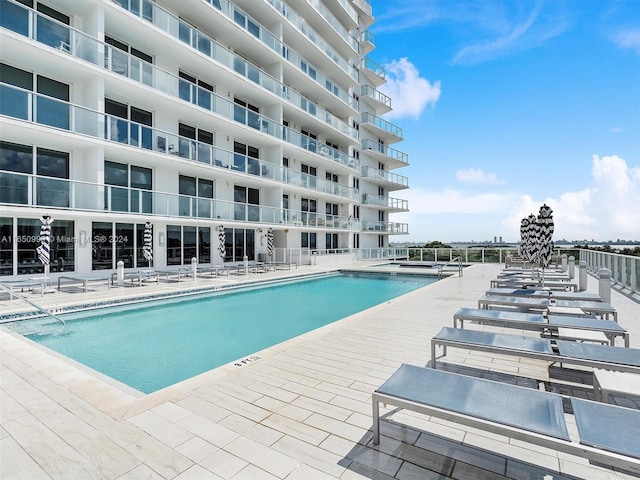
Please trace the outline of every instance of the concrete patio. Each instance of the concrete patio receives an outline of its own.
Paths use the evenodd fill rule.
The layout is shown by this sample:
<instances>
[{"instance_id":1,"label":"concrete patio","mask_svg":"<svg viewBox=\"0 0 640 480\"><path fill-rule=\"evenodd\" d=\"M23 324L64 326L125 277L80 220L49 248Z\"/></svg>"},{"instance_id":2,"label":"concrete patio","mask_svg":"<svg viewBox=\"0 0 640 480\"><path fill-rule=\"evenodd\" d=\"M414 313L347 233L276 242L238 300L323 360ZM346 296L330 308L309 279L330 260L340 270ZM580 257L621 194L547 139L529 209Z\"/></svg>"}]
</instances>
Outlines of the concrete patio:
<instances>
[{"instance_id":1,"label":"concrete patio","mask_svg":"<svg viewBox=\"0 0 640 480\"><path fill-rule=\"evenodd\" d=\"M462 277L453 276L263 351L234 364L230 364L147 396L133 391L0 327L1 352L0 475L1 479L235 479L479 479L618 479L638 477L591 464L586 460L409 412L394 412L389 421L382 421L382 443L374 447L371 441L371 392L385 381L403 362L424 366L430 359L429 339L444 326L452 326L452 316L460 307L474 307L502 266L483 263L466 268ZM549 375L548 363L451 349L443 360L452 369L496 378L523 377L522 382L540 381L550 389L590 396L590 390ZM235 282L235 277L77 293L56 293L42 300L51 306L160 291L179 291L218 282ZM632 348L640 348L640 304L615 290L611 302L618 311L620 324L630 331ZM318 271L306 266L297 270L266 273L257 279ZM2 313L16 306L16 300L0 302ZM588 291L597 293L598 281L589 276Z\"/></svg>"}]
</instances>

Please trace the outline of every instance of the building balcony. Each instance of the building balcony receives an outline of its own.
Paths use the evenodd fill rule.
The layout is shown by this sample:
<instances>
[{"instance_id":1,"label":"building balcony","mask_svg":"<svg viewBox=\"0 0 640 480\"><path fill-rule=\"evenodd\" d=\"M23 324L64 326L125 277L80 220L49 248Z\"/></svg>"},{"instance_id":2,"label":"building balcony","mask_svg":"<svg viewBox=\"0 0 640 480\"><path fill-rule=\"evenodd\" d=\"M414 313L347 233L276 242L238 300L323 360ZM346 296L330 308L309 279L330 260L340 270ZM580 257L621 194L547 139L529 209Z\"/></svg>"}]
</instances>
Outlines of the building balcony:
<instances>
[{"instance_id":1,"label":"building balcony","mask_svg":"<svg viewBox=\"0 0 640 480\"><path fill-rule=\"evenodd\" d=\"M357 81L357 71L348 61L337 53L332 46L295 11L290 8L281 0L265 0L275 9L297 30L320 49L325 52L327 56L336 62L340 68L350 75L353 79ZM309 3L326 22L332 27L332 31L348 46L351 51L349 58L356 56L358 52L358 42L323 3L317 0L310 0ZM206 0L210 2L215 0Z\"/></svg>"},{"instance_id":2,"label":"building balcony","mask_svg":"<svg viewBox=\"0 0 640 480\"><path fill-rule=\"evenodd\" d=\"M145 217L184 218L258 224L286 225L298 227L334 230L338 229L360 231L360 224L349 217L334 215L323 215L312 212L236 202L118 186L0 171L0 183L3 187L0 193L0 204L5 206L26 207L95 212L114 214L125 214L140 215Z\"/></svg>"},{"instance_id":3,"label":"building balcony","mask_svg":"<svg viewBox=\"0 0 640 480\"><path fill-rule=\"evenodd\" d=\"M130 13L153 25L208 57L218 60L215 56L236 57L234 53L212 38L202 33L192 26L156 4L148 0L115 0L115 2ZM345 104L351 107L351 100L348 92L334 84L318 68L313 68L313 75L309 69L310 63L281 41L267 29L254 21L247 21L248 15L233 3L228 1L221 2L214 0L208 0L209 4L228 18L234 25L244 29L253 37L275 52L279 57L283 58ZM327 86L327 82L333 86L330 90Z\"/></svg>"},{"instance_id":4,"label":"building balcony","mask_svg":"<svg viewBox=\"0 0 640 480\"><path fill-rule=\"evenodd\" d=\"M403 133L401 128L379 117L367 112L361 114L361 125L365 127L379 138L383 140L386 143L395 143L401 141Z\"/></svg>"},{"instance_id":5,"label":"building balcony","mask_svg":"<svg viewBox=\"0 0 640 480\"><path fill-rule=\"evenodd\" d=\"M391 98L379 91L372 87L368 85L363 85L361 88L361 99L368 104L374 109L376 113L381 114L386 113L392 110Z\"/></svg>"},{"instance_id":6,"label":"building balcony","mask_svg":"<svg viewBox=\"0 0 640 480\"><path fill-rule=\"evenodd\" d=\"M307 175L264 161L225 150L209 144L109 115L94 111L0 83L0 114L21 120L45 126L52 127L95 138L140 149L152 151L201 164L223 168L231 172L256 176L293 186L311 189L317 192L332 195L351 200L359 198L357 190L347 186L314 177L314 181L308 181ZM320 155L332 158L328 146L326 151L316 152ZM307 149L317 150L318 146L306 145Z\"/></svg>"},{"instance_id":7,"label":"building balcony","mask_svg":"<svg viewBox=\"0 0 640 480\"><path fill-rule=\"evenodd\" d=\"M362 197L362 203L365 205L371 205L376 207L381 210L399 212L405 212L409 211L408 206L408 201L403 199L391 198L383 195L363 194Z\"/></svg>"},{"instance_id":8,"label":"building balcony","mask_svg":"<svg viewBox=\"0 0 640 480\"><path fill-rule=\"evenodd\" d=\"M408 154L365 138L362 143L362 153L365 153L372 158L393 168L408 166Z\"/></svg>"},{"instance_id":9,"label":"building balcony","mask_svg":"<svg viewBox=\"0 0 640 480\"><path fill-rule=\"evenodd\" d=\"M372 51L375 47L375 37L373 33L368 30L365 31L360 34L360 44L362 48L362 53L366 55Z\"/></svg>"},{"instance_id":10,"label":"building balcony","mask_svg":"<svg viewBox=\"0 0 640 480\"><path fill-rule=\"evenodd\" d=\"M380 185L389 190L396 190L409 188L408 181L408 177L396 174L388 171L366 166L362 167L362 178L373 184Z\"/></svg>"},{"instance_id":11,"label":"building balcony","mask_svg":"<svg viewBox=\"0 0 640 480\"><path fill-rule=\"evenodd\" d=\"M364 220L366 221L362 221L362 232L376 233L383 234L408 234L408 224L404 223L391 222L373 221L368 221Z\"/></svg>"},{"instance_id":12,"label":"building balcony","mask_svg":"<svg viewBox=\"0 0 640 480\"><path fill-rule=\"evenodd\" d=\"M361 72L375 87L379 87L386 82L386 73L385 69L369 58L365 57L361 63Z\"/></svg>"},{"instance_id":13,"label":"building balcony","mask_svg":"<svg viewBox=\"0 0 640 480\"><path fill-rule=\"evenodd\" d=\"M0 18L1 26L70 55L175 97L183 99L208 110L212 110L215 94L158 67L101 42L85 34L18 4L3 0L16 14ZM302 110L318 121L354 141L358 141L358 132L350 125L283 83L211 40L204 43L206 49L200 41L196 30L189 26L193 34L187 36L202 54L205 49L208 56L223 66L237 73L296 107Z\"/></svg>"}]
</instances>

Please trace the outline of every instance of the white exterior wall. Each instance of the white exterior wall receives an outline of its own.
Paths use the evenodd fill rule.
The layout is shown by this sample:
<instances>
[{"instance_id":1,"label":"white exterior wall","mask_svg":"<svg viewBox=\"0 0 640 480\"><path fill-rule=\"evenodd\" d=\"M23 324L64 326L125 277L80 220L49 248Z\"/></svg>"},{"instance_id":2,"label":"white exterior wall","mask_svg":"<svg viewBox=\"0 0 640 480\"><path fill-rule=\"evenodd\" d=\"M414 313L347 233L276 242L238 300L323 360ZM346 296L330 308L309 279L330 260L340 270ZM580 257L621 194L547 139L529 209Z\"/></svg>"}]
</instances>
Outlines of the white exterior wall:
<instances>
[{"instance_id":1,"label":"white exterior wall","mask_svg":"<svg viewBox=\"0 0 640 480\"><path fill-rule=\"evenodd\" d=\"M0 204L3 219L13 225L21 219L39 218L44 209L55 218L74 222L74 236L91 238L92 222L143 224L148 220L154 224L154 266L166 266L167 224L211 228L211 261L218 262L216 226L254 230L256 247L253 256L267 251L263 235L270 226L274 231L276 248L301 248L301 232L315 233L317 241L311 249L326 248L325 233L338 233L340 249L353 247L353 234L360 235L360 247L379 247L379 234L387 246L390 233L408 233L406 227L389 222L390 209L385 208L385 221L375 230L365 228L366 222L377 222L380 206L362 203L362 194L377 195L380 184L386 192L407 187L400 182L373 182L361 169L366 166L387 171L403 166L392 160L369 155L361 146L365 138L377 142L381 133L360 122L363 111L380 118L389 108L362 101L361 86L383 83L383 72L370 83L361 63L372 47L361 43L358 55L344 38L359 38L372 22L371 12L357 4L326 0L318 6L288 2L286 18L266 3L244 0L229 4L232 10L223 14L210 4L193 0L177 2L159 1L153 4L153 24L137 13L136 0L126 2L91 0L48 0L46 5L70 17L69 25L79 31L69 34L71 52L40 38L29 38L8 24L0 28L1 60L4 65L69 84L70 124L66 132L33 119L0 116L3 141L69 153L68 186L72 201L62 209L31 198L26 204L10 200ZM104 161L152 169L152 211L105 208L104 194L114 189L106 185ZM233 163L234 141L259 149L260 167L252 171L227 168L195 158L182 158L179 122L213 134L213 146ZM152 113L151 143L134 142L130 132L103 138L105 98ZM214 181L213 211L223 214L179 216L177 210L180 175ZM181 97L177 76L182 71L213 87L215 107L207 108ZM275 208L262 210L259 218L237 218L234 213L234 189L235 185L259 190L260 206ZM103 43L106 35L152 57L145 83L134 75L139 59ZM235 120L233 103L235 96L257 108L265 130ZM92 272L92 246L90 241L75 248L75 270L80 273ZM190 36L201 35L202 41L191 46L178 38L180 18L191 23ZM314 199L318 208L307 225L299 223L306 212L300 212L302 198ZM266 43L235 22L233 10L250 21L249 28L259 28ZM249 63L250 76L233 70L243 58ZM283 193L289 196L289 222L281 210ZM338 217L326 216L326 203L338 204ZM303 164L316 170L315 182L301 173ZM197 50L205 44L216 46L212 57ZM34 20L43 14L15 3ZM324 143L335 145L341 157L332 157ZM316 138L302 137L303 143L289 141L304 131ZM289 174L280 173L284 157L289 158ZM326 182L327 172L338 176L337 184ZM354 123L360 124L357 137L348 134ZM361 70L357 81L344 68ZM353 95L360 97L358 109L349 105ZM343 98L326 89L327 82L339 90ZM36 170L29 175L29 182L38 183ZM353 178L359 179L360 191L353 191ZM360 207L360 218L351 218L356 205ZM299 30L299 25L316 34L307 35ZM387 146L401 138L393 137L384 142ZM64 24L52 33L66 32ZM272 49L269 42L283 43ZM236 63L223 64L236 56ZM94 112L80 112L81 106ZM142 193L131 191L133 198ZM359 151L359 160L352 156Z\"/></svg>"}]
</instances>

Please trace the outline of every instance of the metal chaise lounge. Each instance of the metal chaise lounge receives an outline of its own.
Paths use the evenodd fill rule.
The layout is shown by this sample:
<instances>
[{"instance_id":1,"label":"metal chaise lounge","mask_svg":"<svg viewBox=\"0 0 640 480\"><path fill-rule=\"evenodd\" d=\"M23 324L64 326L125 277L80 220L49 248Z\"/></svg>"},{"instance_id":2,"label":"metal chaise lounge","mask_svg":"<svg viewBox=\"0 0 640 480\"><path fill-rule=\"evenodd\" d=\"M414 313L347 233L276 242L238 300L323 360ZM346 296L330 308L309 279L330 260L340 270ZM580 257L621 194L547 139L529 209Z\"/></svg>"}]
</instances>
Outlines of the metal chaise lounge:
<instances>
[{"instance_id":1,"label":"metal chaise lounge","mask_svg":"<svg viewBox=\"0 0 640 480\"><path fill-rule=\"evenodd\" d=\"M61 291L62 286L73 286L82 285L83 292L87 292L89 288L89 284L106 284L107 288L111 289L111 275L107 276L76 275L64 275L59 277L58 278L58 291Z\"/></svg>"},{"instance_id":2,"label":"metal chaise lounge","mask_svg":"<svg viewBox=\"0 0 640 480\"><path fill-rule=\"evenodd\" d=\"M372 394L373 428L373 445L380 443L380 402L518 440L627 470L640 473L640 444L637 440L637 433L640 429L640 411L576 398L570 398L578 434L573 440L568 432L563 405L563 398L558 394L447 372L404 364L387 381Z\"/></svg>"},{"instance_id":3,"label":"metal chaise lounge","mask_svg":"<svg viewBox=\"0 0 640 480\"><path fill-rule=\"evenodd\" d=\"M216 277L224 273L228 277L231 269L227 266L223 265L202 265L197 267L197 271L198 275L204 277Z\"/></svg>"},{"instance_id":4,"label":"metal chaise lounge","mask_svg":"<svg viewBox=\"0 0 640 480\"><path fill-rule=\"evenodd\" d=\"M600 332L605 335L611 345L615 344L616 337L623 337L625 347L629 347L630 341L629 332L615 321L595 318L557 315L550 315L494 310L462 308L453 315L453 326L458 329L458 321L462 329L466 321L501 327L538 331L543 335L558 336L560 329L573 329L594 332Z\"/></svg>"},{"instance_id":5,"label":"metal chaise lounge","mask_svg":"<svg viewBox=\"0 0 640 480\"><path fill-rule=\"evenodd\" d=\"M577 291L578 287L576 283L568 281L562 281L545 279L543 284L541 279L508 278L510 279L495 279L490 281L490 288L521 288L528 287L547 288L551 290L566 291Z\"/></svg>"},{"instance_id":6,"label":"metal chaise lounge","mask_svg":"<svg viewBox=\"0 0 640 480\"><path fill-rule=\"evenodd\" d=\"M487 352L497 354L518 356L523 358L541 360L550 362L633 373L640 373L640 349L590 344L563 340L556 340L557 354L554 350L550 339L518 335L514 335L472 330L443 327L441 331L431 339L431 368L437 368L436 357L436 348L441 345L445 356L448 347Z\"/></svg>"},{"instance_id":7,"label":"metal chaise lounge","mask_svg":"<svg viewBox=\"0 0 640 480\"><path fill-rule=\"evenodd\" d=\"M274 270L278 270L280 266L283 269L291 270L293 266L297 269L298 265L297 262L289 262L281 261L275 262L277 261L270 261L272 262L267 262L267 265L273 266Z\"/></svg>"},{"instance_id":8,"label":"metal chaise lounge","mask_svg":"<svg viewBox=\"0 0 640 480\"><path fill-rule=\"evenodd\" d=\"M612 315L614 320L617 321L617 311L613 306L605 302L601 302L570 300L556 300L552 298L532 298L520 296L507 296L485 295L478 300L478 308L485 309L491 309L497 307L500 309L508 309L533 313L538 312L543 312L551 314L558 314L583 316L592 314L607 318Z\"/></svg>"},{"instance_id":9,"label":"metal chaise lounge","mask_svg":"<svg viewBox=\"0 0 640 480\"><path fill-rule=\"evenodd\" d=\"M538 287L533 289L521 288L491 288L485 292L486 295L503 296L513 296L535 298L546 298L560 300L568 300L589 301L602 302L602 297L598 294L586 292L580 292L558 291L548 290Z\"/></svg>"}]
</instances>

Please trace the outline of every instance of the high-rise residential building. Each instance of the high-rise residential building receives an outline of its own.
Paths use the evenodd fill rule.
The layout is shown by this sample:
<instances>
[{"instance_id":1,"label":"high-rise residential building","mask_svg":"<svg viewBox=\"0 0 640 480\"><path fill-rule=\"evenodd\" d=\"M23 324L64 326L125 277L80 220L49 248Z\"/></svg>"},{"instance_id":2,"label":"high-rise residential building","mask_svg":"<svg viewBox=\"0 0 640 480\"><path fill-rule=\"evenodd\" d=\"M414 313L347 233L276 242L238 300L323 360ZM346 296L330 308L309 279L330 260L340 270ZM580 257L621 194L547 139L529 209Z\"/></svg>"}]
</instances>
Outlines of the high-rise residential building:
<instances>
[{"instance_id":1,"label":"high-rise residential building","mask_svg":"<svg viewBox=\"0 0 640 480\"><path fill-rule=\"evenodd\" d=\"M152 226L153 266L202 264L264 259L273 245L273 258L308 263L314 254L386 248L391 235L408 233L408 225L391 221L391 213L409 210L406 201L392 197L394 191L408 188L408 179L394 171L409 164L407 155L391 146L402 140L402 130L382 117L392 109L392 100L378 89L385 83L385 71L373 61L374 37L370 30L374 20L367 0L157 0L0 0L0 275L30 275L44 270L36 252L43 214L52 217L51 272L72 271L83 273L114 268L120 260L129 269L149 266L143 254L145 223ZM224 237L224 259L218 254L220 237Z\"/></svg>"}]
</instances>

